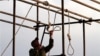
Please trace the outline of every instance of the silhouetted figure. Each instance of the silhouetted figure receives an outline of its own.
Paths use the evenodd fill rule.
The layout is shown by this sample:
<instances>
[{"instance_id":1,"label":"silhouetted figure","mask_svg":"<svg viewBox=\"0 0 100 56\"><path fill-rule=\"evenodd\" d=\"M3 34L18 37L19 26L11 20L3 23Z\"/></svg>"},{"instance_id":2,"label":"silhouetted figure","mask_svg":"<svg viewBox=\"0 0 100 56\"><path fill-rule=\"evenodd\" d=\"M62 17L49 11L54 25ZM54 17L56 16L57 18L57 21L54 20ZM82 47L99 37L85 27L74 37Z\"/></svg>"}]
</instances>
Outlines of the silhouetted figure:
<instances>
[{"instance_id":1,"label":"silhouetted figure","mask_svg":"<svg viewBox=\"0 0 100 56\"><path fill-rule=\"evenodd\" d=\"M53 31L48 32L50 33L49 45L45 47L43 45L42 47L40 43L39 45L38 38L34 38L36 39L31 42L31 46L34 48L30 49L29 54L29 56L46 56L46 53L50 51L50 50L53 46L53 41L52 37Z\"/></svg>"}]
</instances>

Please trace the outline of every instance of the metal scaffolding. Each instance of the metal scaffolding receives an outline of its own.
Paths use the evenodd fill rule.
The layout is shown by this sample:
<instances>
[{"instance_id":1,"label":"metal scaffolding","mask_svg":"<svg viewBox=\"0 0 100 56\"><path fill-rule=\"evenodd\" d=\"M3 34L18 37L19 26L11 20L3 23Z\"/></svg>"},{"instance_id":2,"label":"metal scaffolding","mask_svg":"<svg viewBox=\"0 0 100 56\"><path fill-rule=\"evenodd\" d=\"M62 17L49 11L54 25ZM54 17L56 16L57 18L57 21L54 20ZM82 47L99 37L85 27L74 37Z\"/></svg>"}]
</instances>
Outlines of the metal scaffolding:
<instances>
[{"instance_id":1,"label":"metal scaffolding","mask_svg":"<svg viewBox=\"0 0 100 56\"><path fill-rule=\"evenodd\" d=\"M90 0L98 4L100 4L100 2L96 0Z\"/></svg>"},{"instance_id":2,"label":"metal scaffolding","mask_svg":"<svg viewBox=\"0 0 100 56\"><path fill-rule=\"evenodd\" d=\"M35 2L37 3L34 3L23 0L20 0L18 1L26 3L32 5L33 5L37 7L36 9L37 11L36 10L37 14L37 21L33 20L31 20L31 19L16 15L16 0L14 0L13 3L13 14L7 12L1 11L0 12L2 14L8 15L13 17L13 22L1 19L0 20L0 21L5 22L11 24L13 24L13 46L12 44L13 47L12 52L12 56L15 56L15 52L16 54L15 49L16 51L15 46L15 33L16 25L21 26L26 28L31 29L37 30L37 38L39 35L39 28L41 27L45 27L49 25L43 22L39 21L39 8L42 8L50 11L55 12L61 15L62 22L61 23L51 24L51 26L57 25L61 25L62 27L62 52L61 56L66 56L65 53L65 40L64 33L65 35L64 30L65 32L64 26L67 24L71 24L84 23L82 24L83 28L83 56L86 56L86 46L85 42L86 44L85 39L85 24L90 24L88 25L92 24L89 22L93 22L100 23L100 19L93 19L88 17L75 12L71 11L67 9L64 9L64 0L61 0L61 8L57 6L53 5L49 3L46 2L48 1L41 2L43 1L37 0L32 0ZM32 27L25 25L21 25L23 24L16 23L16 18L22 19L38 24L36 26ZM91 6L76 0L71 0L85 6L94 10L100 12L100 10ZM64 16L70 17L71 18L76 20L78 21L66 23L64 21ZM69 15L68 15L64 13L68 12L77 16L85 18L84 20L76 18L76 17ZM58 9L56 10L50 8L45 7L45 6L49 6L53 8ZM90 0L92 1L100 4L100 3L95 0ZM44 6L41 6L39 3L43 4ZM60 10L60 12L58 11L57 10ZM89 20L86 20L87 19ZM40 24L42 25L39 25Z\"/></svg>"},{"instance_id":3,"label":"metal scaffolding","mask_svg":"<svg viewBox=\"0 0 100 56\"><path fill-rule=\"evenodd\" d=\"M71 0L78 3L89 8L94 10L98 12L100 12L100 9L95 8L82 2L77 0Z\"/></svg>"}]
</instances>

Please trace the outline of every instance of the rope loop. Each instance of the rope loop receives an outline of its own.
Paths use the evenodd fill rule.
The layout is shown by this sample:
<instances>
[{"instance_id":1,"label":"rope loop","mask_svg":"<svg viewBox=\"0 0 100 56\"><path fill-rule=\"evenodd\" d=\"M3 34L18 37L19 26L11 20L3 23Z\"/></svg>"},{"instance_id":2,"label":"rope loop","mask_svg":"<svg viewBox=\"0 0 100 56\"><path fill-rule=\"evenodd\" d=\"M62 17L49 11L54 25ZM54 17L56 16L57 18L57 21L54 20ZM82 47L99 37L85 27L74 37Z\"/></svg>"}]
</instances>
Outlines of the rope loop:
<instances>
[{"instance_id":1,"label":"rope loop","mask_svg":"<svg viewBox=\"0 0 100 56\"><path fill-rule=\"evenodd\" d=\"M60 26L56 26L52 29L55 31L60 31L61 29L61 27ZM58 29L57 30L57 28L58 28Z\"/></svg>"},{"instance_id":2,"label":"rope loop","mask_svg":"<svg viewBox=\"0 0 100 56\"><path fill-rule=\"evenodd\" d=\"M67 53L69 56L73 56L74 54L74 49L71 43L71 40L68 45L67 52ZM70 47L72 49L72 53L70 53Z\"/></svg>"}]
</instances>

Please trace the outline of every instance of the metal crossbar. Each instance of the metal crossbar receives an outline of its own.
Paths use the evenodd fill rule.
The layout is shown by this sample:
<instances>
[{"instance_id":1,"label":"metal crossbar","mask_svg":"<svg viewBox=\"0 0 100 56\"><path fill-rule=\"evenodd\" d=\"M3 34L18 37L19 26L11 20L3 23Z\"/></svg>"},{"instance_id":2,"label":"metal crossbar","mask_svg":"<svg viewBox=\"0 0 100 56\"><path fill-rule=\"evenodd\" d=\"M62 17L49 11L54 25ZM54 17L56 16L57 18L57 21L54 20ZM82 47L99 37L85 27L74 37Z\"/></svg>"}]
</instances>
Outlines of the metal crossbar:
<instances>
[{"instance_id":1,"label":"metal crossbar","mask_svg":"<svg viewBox=\"0 0 100 56\"><path fill-rule=\"evenodd\" d=\"M57 11L53 9L48 8L40 5L38 5L39 7L53 12L60 14L62 14L62 13ZM90 19L90 18L77 13L71 11L67 11L68 12L69 12L75 15L88 19ZM19 1L32 5L37 6L37 4L23 0L19 0ZM66 14L63 15L66 16L76 20L80 20L80 19L70 15L69 16ZM61 10L61 8L56 6L55 7L56 9ZM66 12L66 8L65 10ZM98 23L100 23L99 21ZM88 24L90 24L89 22ZM53 8L53 5L52 6Z\"/></svg>"},{"instance_id":2,"label":"metal crossbar","mask_svg":"<svg viewBox=\"0 0 100 56\"><path fill-rule=\"evenodd\" d=\"M94 10L98 12L100 12L100 9L95 8L82 2L77 0L71 0L78 3L89 8Z\"/></svg>"},{"instance_id":3,"label":"metal crossbar","mask_svg":"<svg viewBox=\"0 0 100 56\"><path fill-rule=\"evenodd\" d=\"M16 17L20 19L24 19L31 22L42 24L46 25L48 24L38 21L40 22L34 21L36 20L31 20L31 19L20 16L16 15ZM0 13L8 15L13 16L13 14L2 11L0 11Z\"/></svg>"},{"instance_id":4,"label":"metal crossbar","mask_svg":"<svg viewBox=\"0 0 100 56\"><path fill-rule=\"evenodd\" d=\"M100 2L96 0L90 0L92 1L100 5Z\"/></svg>"},{"instance_id":5,"label":"metal crossbar","mask_svg":"<svg viewBox=\"0 0 100 56\"><path fill-rule=\"evenodd\" d=\"M83 18L87 19L91 19L91 18L80 14L69 10L68 9L64 9L64 12L68 12L77 16L83 17ZM57 6L53 5L49 3L48 5L51 7L55 8L59 10L61 10L61 8ZM40 3L44 5L45 3L45 1L43 2L39 0L31 0L39 3ZM96 22L96 23L100 23L100 22ZM46 4L45 6L47 6Z\"/></svg>"},{"instance_id":6,"label":"metal crossbar","mask_svg":"<svg viewBox=\"0 0 100 56\"><path fill-rule=\"evenodd\" d=\"M26 28L35 30L35 28L33 27L28 26L19 24L17 23L15 23L16 25L21 26ZM0 20L1 22L10 23L8 24L13 24L13 22L1 19Z\"/></svg>"}]
</instances>

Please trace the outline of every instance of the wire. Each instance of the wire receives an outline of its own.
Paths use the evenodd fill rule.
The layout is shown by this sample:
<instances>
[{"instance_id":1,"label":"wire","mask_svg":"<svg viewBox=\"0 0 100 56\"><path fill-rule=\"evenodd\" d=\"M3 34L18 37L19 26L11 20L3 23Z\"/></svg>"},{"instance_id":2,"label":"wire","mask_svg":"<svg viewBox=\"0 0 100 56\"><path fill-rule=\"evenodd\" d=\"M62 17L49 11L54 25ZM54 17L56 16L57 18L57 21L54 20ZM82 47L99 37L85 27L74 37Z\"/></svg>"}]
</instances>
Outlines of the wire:
<instances>
[{"instance_id":1,"label":"wire","mask_svg":"<svg viewBox=\"0 0 100 56\"><path fill-rule=\"evenodd\" d=\"M70 32L70 23L69 12L68 13L68 24L69 22L68 29L68 34L67 35L69 42L67 50L67 54L70 56L73 56L74 52L74 49L71 43L71 39ZM71 46L72 50L72 53L68 52L71 50L69 50Z\"/></svg>"},{"instance_id":2,"label":"wire","mask_svg":"<svg viewBox=\"0 0 100 56\"><path fill-rule=\"evenodd\" d=\"M12 38L10 41L3 51L0 56L4 56L3 55L12 42L13 40ZM27 17L29 13L32 8L33 4L29 9L25 17L26 18ZM17 35L22 26L20 26L16 32L15 35ZM21 22L21 25L24 23L25 19Z\"/></svg>"}]
</instances>

